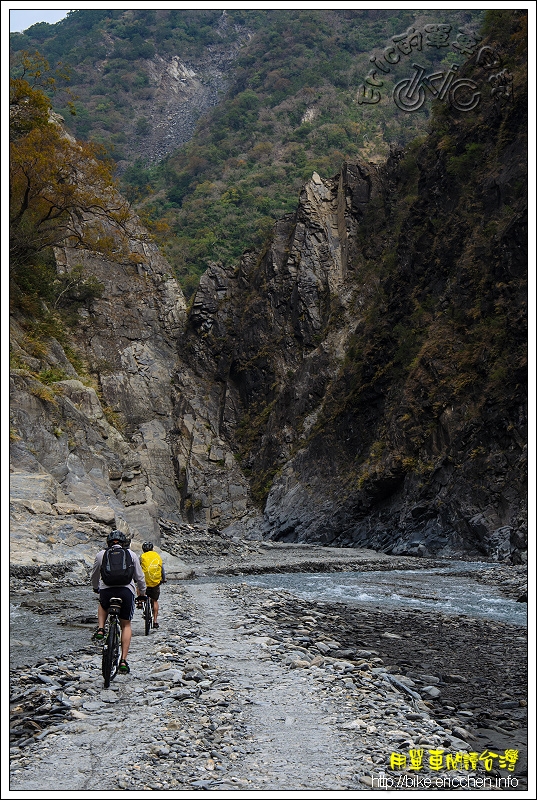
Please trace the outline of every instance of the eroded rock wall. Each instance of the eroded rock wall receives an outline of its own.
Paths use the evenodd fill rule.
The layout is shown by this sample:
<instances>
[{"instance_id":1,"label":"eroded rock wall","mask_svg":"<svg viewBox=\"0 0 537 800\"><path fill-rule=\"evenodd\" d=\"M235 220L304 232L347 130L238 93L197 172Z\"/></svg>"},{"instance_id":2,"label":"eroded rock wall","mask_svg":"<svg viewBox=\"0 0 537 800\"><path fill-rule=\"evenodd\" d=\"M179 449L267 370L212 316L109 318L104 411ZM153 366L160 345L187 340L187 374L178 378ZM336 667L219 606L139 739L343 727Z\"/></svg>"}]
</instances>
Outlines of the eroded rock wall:
<instances>
[{"instance_id":1,"label":"eroded rock wall","mask_svg":"<svg viewBox=\"0 0 537 800\"><path fill-rule=\"evenodd\" d=\"M213 265L202 278L183 341L187 362L221 384L221 429L237 451L264 514L256 520L246 517L243 531L279 540L371 547L398 554L455 556L464 554L517 562L524 560L527 543L526 489L527 451L527 414L524 371L525 325L525 210L523 200L513 203L514 186L524 180L524 147L502 142L494 168L501 176L509 172L509 190L493 209L488 192L490 164L471 193L484 218L512 216L495 239L483 235L479 214L468 214L466 200L439 151L423 149L418 192L410 214L400 193L405 186L403 153L394 148L386 166L346 165L338 177L329 181L314 174L300 195L297 212L278 222L265 253L246 253L237 271ZM510 314L500 319L489 312L509 307ZM494 141L497 128L487 132Z\"/></svg>"},{"instance_id":2,"label":"eroded rock wall","mask_svg":"<svg viewBox=\"0 0 537 800\"><path fill-rule=\"evenodd\" d=\"M11 374L11 423L12 557L15 563L25 563L28 556L55 560L68 558L73 537L81 552L99 545L112 525L126 531L139 545L144 538L160 542L159 515L172 519L227 524L244 514L248 505L248 487L226 442L219 437L219 394L212 385L195 379L180 357L179 339L187 317L184 297L167 264L154 246L133 238L130 258L121 263L66 249L57 252L58 270L64 272L81 265L86 276L94 276L104 288L101 296L77 310L77 324L70 324L70 353L76 352L76 359L69 359L60 343L51 337L36 343L21 320L12 319L11 340L18 366Z\"/></svg>"},{"instance_id":3,"label":"eroded rock wall","mask_svg":"<svg viewBox=\"0 0 537 800\"><path fill-rule=\"evenodd\" d=\"M502 116L491 105L482 123L465 132L455 120L451 136L433 138L409 157L394 148L386 165L349 164L332 180L314 173L300 194L296 212L279 220L263 252L246 251L238 266L212 264L202 277L190 311L167 263L153 246L134 236L131 255L121 263L66 250L57 254L60 271L80 264L105 287L102 295L80 310L71 335L85 370L78 367L54 338L38 349L18 321L12 321L12 348L19 366L12 371L12 432L13 520L23 562L24 526L31 523L39 559L61 541L100 539L111 524L129 531L134 538L160 540L159 516L177 524L211 525L255 538L369 547L397 554L483 557L521 562L527 547L526 271L527 267L524 186L526 171L522 100ZM61 369L62 379L47 383L42 373ZM473 169L472 182L459 179L462 168ZM474 165L467 154L482 154Z\"/></svg>"}]
</instances>

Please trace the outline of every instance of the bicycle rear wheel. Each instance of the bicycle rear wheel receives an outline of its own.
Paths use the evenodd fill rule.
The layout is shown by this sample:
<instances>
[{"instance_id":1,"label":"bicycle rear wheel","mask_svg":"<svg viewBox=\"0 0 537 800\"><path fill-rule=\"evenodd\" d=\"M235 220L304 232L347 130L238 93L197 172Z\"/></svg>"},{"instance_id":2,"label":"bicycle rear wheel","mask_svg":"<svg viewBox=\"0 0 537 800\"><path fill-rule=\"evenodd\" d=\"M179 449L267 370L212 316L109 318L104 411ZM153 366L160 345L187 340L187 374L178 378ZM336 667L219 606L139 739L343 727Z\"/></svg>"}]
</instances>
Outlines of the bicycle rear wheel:
<instances>
[{"instance_id":1,"label":"bicycle rear wheel","mask_svg":"<svg viewBox=\"0 0 537 800\"><path fill-rule=\"evenodd\" d=\"M104 688L108 688L110 684L117 672L119 661L120 639L120 634L117 621L112 621L110 624L108 635L103 647L102 662L102 670L104 681Z\"/></svg>"},{"instance_id":2,"label":"bicycle rear wheel","mask_svg":"<svg viewBox=\"0 0 537 800\"><path fill-rule=\"evenodd\" d=\"M145 631L145 635L148 635L152 626L152 620L153 622L152 613L152 604L150 599L147 595L144 605L144 613Z\"/></svg>"}]
</instances>

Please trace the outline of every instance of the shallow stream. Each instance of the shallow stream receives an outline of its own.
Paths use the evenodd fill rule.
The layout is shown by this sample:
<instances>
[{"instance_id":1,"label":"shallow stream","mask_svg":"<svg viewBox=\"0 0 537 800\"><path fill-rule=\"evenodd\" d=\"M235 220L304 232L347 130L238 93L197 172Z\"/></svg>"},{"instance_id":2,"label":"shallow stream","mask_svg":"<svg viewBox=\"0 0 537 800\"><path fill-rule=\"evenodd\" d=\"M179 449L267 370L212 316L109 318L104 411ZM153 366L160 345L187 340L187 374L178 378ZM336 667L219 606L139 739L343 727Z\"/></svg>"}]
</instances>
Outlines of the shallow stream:
<instances>
[{"instance_id":1,"label":"shallow stream","mask_svg":"<svg viewBox=\"0 0 537 800\"><path fill-rule=\"evenodd\" d=\"M527 605L503 597L497 588L479 583L466 575L469 571L486 569L487 564L476 562L459 563L452 566L428 570L380 571L362 572L269 574L241 576L240 580L251 585L278 590L283 589L309 601L340 602L401 610L409 609L443 613L450 615L465 615L521 626L527 625Z\"/></svg>"},{"instance_id":2,"label":"shallow stream","mask_svg":"<svg viewBox=\"0 0 537 800\"><path fill-rule=\"evenodd\" d=\"M348 604L399 610L410 609L483 618L519 626L526 626L527 605L503 598L497 588L472 581L467 572L488 567L482 563L457 562L444 568L427 570L367 572L291 573L199 578L188 583L242 583L277 590L283 589L307 600L325 602L344 602ZM89 586L11 596L10 629L10 665L16 667L31 664L45 657L70 653L89 643L96 623L97 601ZM133 623L133 635L143 635L141 612L136 611ZM162 598L162 610L165 614L166 594L164 587ZM35 613L36 604L42 613ZM67 618L70 624L60 624Z\"/></svg>"}]
</instances>

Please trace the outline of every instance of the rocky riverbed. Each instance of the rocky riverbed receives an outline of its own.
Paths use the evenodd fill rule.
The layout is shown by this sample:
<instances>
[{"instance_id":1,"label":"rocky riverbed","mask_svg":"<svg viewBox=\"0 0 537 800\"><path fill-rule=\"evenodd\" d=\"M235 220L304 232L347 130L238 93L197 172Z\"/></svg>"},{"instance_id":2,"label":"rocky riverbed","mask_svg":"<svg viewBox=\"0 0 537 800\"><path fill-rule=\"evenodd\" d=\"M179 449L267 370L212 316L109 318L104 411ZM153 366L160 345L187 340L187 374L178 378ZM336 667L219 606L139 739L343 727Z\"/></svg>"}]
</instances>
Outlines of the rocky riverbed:
<instances>
[{"instance_id":1,"label":"rocky riverbed","mask_svg":"<svg viewBox=\"0 0 537 800\"><path fill-rule=\"evenodd\" d=\"M382 771L396 781L416 781L408 751L423 750L421 779L496 780L516 777L519 789L526 787L526 630L499 623L435 614L352 609L343 604L308 602L286 593L237 584L167 584L162 591L161 629L145 638L137 611L130 655L131 675L119 677L104 691L100 669L100 647L90 641L93 605L80 632L81 646L73 653L62 656L61 639L65 626L58 626L58 654L12 672L11 790L19 791L216 790L291 790L344 791L373 788ZM450 771L430 769L440 750L444 766L448 755L477 753L475 769L471 757L461 755ZM489 754L505 755L505 751L520 750L512 772ZM407 758L404 769L390 769L391 752Z\"/></svg>"},{"instance_id":2,"label":"rocky riverbed","mask_svg":"<svg viewBox=\"0 0 537 800\"><path fill-rule=\"evenodd\" d=\"M246 539L215 528L173 522L161 519L162 546L171 556L188 563L190 577L195 576L239 575L293 572L324 572L418 570L423 569L444 568L455 562L443 559L388 555L368 548L344 548ZM459 575L465 575L481 583L496 587L507 598L527 603L527 567L523 565L508 565L500 563L489 563L480 570L459 571Z\"/></svg>"}]
</instances>

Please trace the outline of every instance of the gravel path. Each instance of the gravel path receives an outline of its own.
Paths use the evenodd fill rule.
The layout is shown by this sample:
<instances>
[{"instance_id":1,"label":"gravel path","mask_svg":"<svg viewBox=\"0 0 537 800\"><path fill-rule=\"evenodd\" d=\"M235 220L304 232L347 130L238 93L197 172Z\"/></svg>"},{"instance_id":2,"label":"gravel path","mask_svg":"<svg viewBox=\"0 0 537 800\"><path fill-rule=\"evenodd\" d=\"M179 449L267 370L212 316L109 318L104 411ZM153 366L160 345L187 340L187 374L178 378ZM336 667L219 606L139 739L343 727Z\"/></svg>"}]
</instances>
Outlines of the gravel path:
<instances>
[{"instance_id":1,"label":"gravel path","mask_svg":"<svg viewBox=\"0 0 537 800\"><path fill-rule=\"evenodd\" d=\"M333 725L327 720L314 686L302 676L287 670L283 673L281 663L260 659L260 637L245 637L235 632L237 617L227 598L210 586L189 586L187 590L194 602L199 616L203 621L203 633L211 636L212 644L224 654L226 671L233 676L237 685L250 706L249 721L252 739L256 741L256 752L247 755L241 766L242 774L256 781L256 788L269 788L277 790L324 789L349 789L350 776L341 774L341 765L350 765L345 747Z\"/></svg>"},{"instance_id":2,"label":"gravel path","mask_svg":"<svg viewBox=\"0 0 537 800\"><path fill-rule=\"evenodd\" d=\"M277 789L356 789L345 769L352 765L341 734L329 720L314 684L295 671L265 658L260 637L242 635L233 603L213 585L167 587L162 616L163 629L143 637L139 619L133 623L134 635L130 653L131 675L116 677L108 691L102 688L99 647L72 661L48 659L37 671L50 694L65 677L76 680L58 696L66 703L66 720L44 730L49 733L21 748L12 748L13 765L11 788L18 791L90 791L118 789L204 788L208 780L220 788ZM192 631L185 639L185 616ZM180 601L173 611L169 609L171 599Z\"/></svg>"},{"instance_id":3,"label":"gravel path","mask_svg":"<svg viewBox=\"0 0 537 800\"><path fill-rule=\"evenodd\" d=\"M134 617L129 676L117 676L108 690L103 689L100 646L86 643L72 655L51 657L12 673L11 791L30 791L39 797L43 791L93 792L166 790L352 791L371 788L373 776L384 770L398 778L417 776L411 770L389 771L390 752L408 753L411 748L421 748L425 754L423 775L431 774L426 753L440 749L445 753L468 752L477 746L458 718L436 720L430 700L436 689L388 670L377 650L367 649L366 637L345 651L345 618L329 604L300 601L286 593L253 588L243 584L228 586L209 584L166 584L161 599L161 629L145 638L139 613ZM474 771L461 767L449 775L484 775L483 764ZM427 675L427 680L443 682L438 677Z\"/></svg>"}]
</instances>

